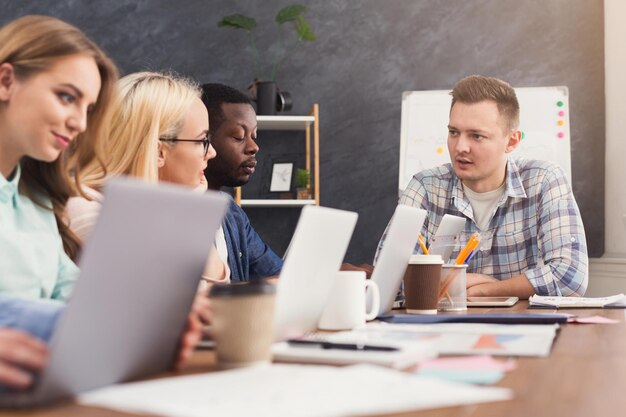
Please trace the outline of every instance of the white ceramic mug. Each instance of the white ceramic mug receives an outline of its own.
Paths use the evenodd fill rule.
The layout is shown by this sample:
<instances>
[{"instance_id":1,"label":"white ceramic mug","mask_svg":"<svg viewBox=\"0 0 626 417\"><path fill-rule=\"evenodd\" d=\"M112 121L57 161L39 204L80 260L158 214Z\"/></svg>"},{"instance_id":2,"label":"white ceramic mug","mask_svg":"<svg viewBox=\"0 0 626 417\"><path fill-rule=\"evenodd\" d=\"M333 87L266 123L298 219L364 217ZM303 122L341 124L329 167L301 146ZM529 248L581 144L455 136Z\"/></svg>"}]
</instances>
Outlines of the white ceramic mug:
<instances>
[{"instance_id":1,"label":"white ceramic mug","mask_svg":"<svg viewBox=\"0 0 626 417\"><path fill-rule=\"evenodd\" d=\"M328 330L350 330L365 325L366 321L375 319L379 309L380 302L379 289L375 282L366 279L365 271L341 271L337 273L334 285L319 322L318 328ZM366 311L366 293L372 299L370 312Z\"/></svg>"}]
</instances>

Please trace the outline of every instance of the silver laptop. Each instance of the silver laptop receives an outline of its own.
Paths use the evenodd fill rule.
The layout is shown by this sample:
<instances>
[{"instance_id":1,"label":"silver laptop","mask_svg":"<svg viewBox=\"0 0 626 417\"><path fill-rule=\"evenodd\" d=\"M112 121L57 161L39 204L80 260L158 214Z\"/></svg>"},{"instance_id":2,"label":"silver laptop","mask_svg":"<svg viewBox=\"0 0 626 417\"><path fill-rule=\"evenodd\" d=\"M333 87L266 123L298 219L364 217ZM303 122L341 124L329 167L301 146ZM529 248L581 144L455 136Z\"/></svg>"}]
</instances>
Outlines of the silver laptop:
<instances>
[{"instance_id":1,"label":"silver laptop","mask_svg":"<svg viewBox=\"0 0 626 417\"><path fill-rule=\"evenodd\" d=\"M391 309L399 289L410 258L416 248L418 236L428 213L424 210L403 205L398 205L391 219L383 247L380 253L371 278L378 285L380 294L380 304L379 315L383 314ZM368 312L370 308L368 304Z\"/></svg>"},{"instance_id":2,"label":"silver laptop","mask_svg":"<svg viewBox=\"0 0 626 417\"><path fill-rule=\"evenodd\" d=\"M50 353L48 366L39 376L36 384L31 391L3 394L0 398L0 405L17 407L37 405L74 395L87 390L164 371L173 363L212 241L227 208L228 199L216 193L199 194L179 187L147 184L127 179L115 179L106 186L104 203L96 225L81 259L81 272L72 297L56 328L49 347Z\"/></svg>"},{"instance_id":3,"label":"silver laptop","mask_svg":"<svg viewBox=\"0 0 626 417\"><path fill-rule=\"evenodd\" d=\"M444 264L449 263L454 263L454 261L450 258L454 250L459 244L459 235L464 230L467 220L465 217L461 217L448 214L445 214L442 219L434 235L429 243L429 254L436 255L441 255Z\"/></svg>"},{"instance_id":4,"label":"silver laptop","mask_svg":"<svg viewBox=\"0 0 626 417\"><path fill-rule=\"evenodd\" d=\"M303 209L289 248L289 253L282 269L278 283L275 316L275 331L277 341L301 336L305 333L316 329L319 319L326 304L338 271L345 254L358 217L357 213L315 206L307 206Z\"/></svg>"}]
</instances>

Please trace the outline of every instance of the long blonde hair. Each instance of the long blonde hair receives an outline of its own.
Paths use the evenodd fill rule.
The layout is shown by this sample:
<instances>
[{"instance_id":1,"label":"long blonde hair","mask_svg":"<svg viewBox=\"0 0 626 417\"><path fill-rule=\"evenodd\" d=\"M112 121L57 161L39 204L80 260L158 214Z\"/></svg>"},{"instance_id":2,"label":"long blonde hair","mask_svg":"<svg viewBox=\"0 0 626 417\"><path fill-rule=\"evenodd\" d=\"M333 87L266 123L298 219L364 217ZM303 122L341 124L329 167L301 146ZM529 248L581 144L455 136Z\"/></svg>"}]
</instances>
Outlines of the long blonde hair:
<instances>
[{"instance_id":1,"label":"long blonde hair","mask_svg":"<svg viewBox=\"0 0 626 417\"><path fill-rule=\"evenodd\" d=\"M87 129L74 140L67 152L72 152L80 148L81 154L87 156L92 160L98 160L99 154L97 143L93 139L107 135L110 102L114 94L114 85L118 78L118 73L114 64L99 47L77 28L56 18L45 16L31 15L14 20L0 29L0 63L11 63L17 79L25 80L32 76L45 71L60 59L79 54L87 54L95 59L101 80L101 87L97 101L87 117ZM80 185L77 181L78 175L73 184L69 175L66 156L63 154L53 162L38 161L29 157L23 157L20 162L22 173L19 186L20 192L28 197L40 206L49 208L43 198L49 197L65 250L74 260L79 250L78 240L63 220L67 201ZM79 175L82 167L79 160L72 169Z\"/></svg>"},{"instance_id":2,"label":"long blonde hair","mask_svg":"<svg viewBox=\"0 0 626 417\"><path fill-rule=\"evenodd\" d=\"M118 175L130 175L152 182L158 182L158 158L159 138L175 138L182 129L184 119L194 100L200 97L201 91L197 83L177 75L152 72L140 72L127 75L118 81L118 96L113 106L112 125L110 136L102 141L103 149L105 155L103 160L104 168L93 160L81 171L81 182L99 190L107 177ZM163 142L161 146L171 146Z\"/></svg>"}]
</instances>

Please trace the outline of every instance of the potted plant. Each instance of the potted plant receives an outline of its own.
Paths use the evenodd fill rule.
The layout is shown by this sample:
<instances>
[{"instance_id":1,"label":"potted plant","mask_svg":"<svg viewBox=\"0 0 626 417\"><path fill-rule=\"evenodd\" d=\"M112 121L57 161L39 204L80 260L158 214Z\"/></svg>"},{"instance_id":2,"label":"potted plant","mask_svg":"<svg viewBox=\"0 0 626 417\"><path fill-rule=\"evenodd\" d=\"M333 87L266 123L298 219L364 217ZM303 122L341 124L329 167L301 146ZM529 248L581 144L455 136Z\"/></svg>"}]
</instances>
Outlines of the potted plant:
<instances>
[{"instance_id":1,"label":"potted plant","mask_svg":"<svg viewBox=\"0 0 626 417\"><path fill-rule=\"evenodd\" d=\"M276 38L272 46L266 51L275 50L281 51L273 55L267 54L262 57L267 58L271 61L271 75L265 79L262 75L263 71L261 62L262 58L256 43L255 30L258 24L254 18L240 14L227 15L218 22L218 27L230 28L244 30L247 34L254 59L254 64L256 75L254 83L248 88L253 99L257 100L257 113L263 115L274 114L278 111L291 110L291 98L288 92L280 92L276 84L276 80L280 67L290 56L294 50L304 42L312 42L316 40L316 36L310 25L303 16L307 9L306 5L292 4L281 9L276 16L275 21L277 25ZM295 31L297 38L290 46L284 40L283 28L285 24L289 24Z\"/></svg>"},{"instance_id":2,"label":"potted plant","mask_svg":"<svg viewBox=\"0 0 626 417\"><path fill-rule=\"evenodd\" d=\"M297 169L296 174L296 183L297 199L311 199L310 178L310 172L306 169Z\"/></svg>"}]
</instances>

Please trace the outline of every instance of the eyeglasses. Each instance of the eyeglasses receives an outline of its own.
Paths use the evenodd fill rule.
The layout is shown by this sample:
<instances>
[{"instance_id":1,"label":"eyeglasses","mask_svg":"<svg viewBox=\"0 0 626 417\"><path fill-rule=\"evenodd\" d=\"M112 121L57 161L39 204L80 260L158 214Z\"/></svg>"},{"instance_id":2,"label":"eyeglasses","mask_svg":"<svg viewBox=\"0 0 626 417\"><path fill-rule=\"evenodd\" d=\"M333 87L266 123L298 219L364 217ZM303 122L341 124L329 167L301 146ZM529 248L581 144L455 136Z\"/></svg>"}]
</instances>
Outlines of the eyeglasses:
<instances>
[{"instance_id":1,"label":"eyeglasses","mask_svg":"<svg viewBox=\"0 0 626 417\"><path fill-rule=\"evenodd\" d=\"M209 148L211 144L211 137L212 136L208 135L203 139L190 139L168 138L159 138L160 141L169 142L191 142L202 143L204 152L202 156L206 156L208 152Z\"/></svg>"}]
</instances>

